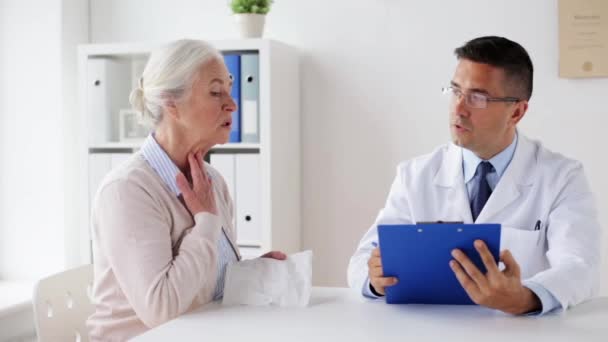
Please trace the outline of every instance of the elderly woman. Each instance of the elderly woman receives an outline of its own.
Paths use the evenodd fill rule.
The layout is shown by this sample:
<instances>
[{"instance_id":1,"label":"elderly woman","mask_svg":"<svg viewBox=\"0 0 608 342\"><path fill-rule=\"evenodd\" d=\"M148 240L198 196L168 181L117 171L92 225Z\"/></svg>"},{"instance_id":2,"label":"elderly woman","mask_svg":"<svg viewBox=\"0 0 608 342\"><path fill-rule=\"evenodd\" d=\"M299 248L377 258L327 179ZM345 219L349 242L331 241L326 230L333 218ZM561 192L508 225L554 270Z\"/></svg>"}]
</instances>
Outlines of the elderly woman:
<instances>
[{"instance_id":1,"label":"elderly woman","mask_svg":"<svg viewBox=\"0 0 608 342\"><path fill-rule=\"evenodd\" d=\"M220 53L204 41L180 40L151 54L137 89L133 90L130 100L134 107L154 123L154 131L130 160L106 176L97 194L92 212L95 277L93 293L94 312L87 322L91 340L123 341L211 301L222 298L225 266L240 259L233 220L233 204L222 176L201 158L215 145L227 142L231 128L231 113L237 109L231 95L232 81ZM266 257L285 259L282 252L269 252Z\"/></svg>"}]
</instances>

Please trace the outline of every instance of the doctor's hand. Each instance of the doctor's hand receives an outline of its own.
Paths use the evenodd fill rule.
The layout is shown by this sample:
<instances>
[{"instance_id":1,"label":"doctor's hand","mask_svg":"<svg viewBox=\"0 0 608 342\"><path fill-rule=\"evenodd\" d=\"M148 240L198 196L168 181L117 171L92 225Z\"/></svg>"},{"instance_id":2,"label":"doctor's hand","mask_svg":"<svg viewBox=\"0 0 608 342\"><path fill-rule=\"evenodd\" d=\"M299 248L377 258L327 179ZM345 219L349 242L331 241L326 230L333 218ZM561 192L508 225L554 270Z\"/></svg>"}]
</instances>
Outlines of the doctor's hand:
<instances>
[{"instance_id":1,"label":"doctor's hand","mask_svg":"<svg viewBox=\"0 0 608 342\"><path fill-rule=\"evenodd\" d=\"M538 297L530 290L522 285L519 266L509 251L505 250L500 253L500 260L505 264L505 269L500 271L491 253L484 242L476 239L474 245L480 256L487 271L484 275L461 250L456 249L451 252L455 260L450 260L450 265L458 280L473 302L477 304L512 314L523 314L541 309L541 303Z\"/></svg>"},{"instance_id":2,"label":"doctor's hand","mask_svg":"<svg viewBox=\"0 0 608 342\"><path fill-rule=\"evenodd\" d=\"M202 159L202 153L196 153L198 154L190 153L188 155L188 163L190 167L190 172L192 179L192 187L188 182L184 174L180 172L176 177L176 182L179 189L182 193L185 204L193 216L201 212L208 212L217 216L217 210L211 180L204 169Z\"/></svg>"},{"instance_id":3,"label":"doctor's hand","mask_svg":"<svg viewBox=\"0 0 608 342\"><path fill-rule=\"evenodd\" d=\"M380 250L379 248L375 248L372 252L370 257L368 261L368 274L370 281L370 283L376 293L381 295L385 295L385 288L395 285L398 281L396 277L384 277L383 273Z\"/></svg>"},{"instance_id":4,"label":"doctor's hand","mask_svg":"<svg viewBox=\"0 0 608 342\"><path fill-rule=\"evenodd\" d=\"M269 258L277 260L284 260L287 258L286 254L280 251L270 251L272 252L265 253L265 254L260 257L263 258Z\"/></svg>"}]
</instances>

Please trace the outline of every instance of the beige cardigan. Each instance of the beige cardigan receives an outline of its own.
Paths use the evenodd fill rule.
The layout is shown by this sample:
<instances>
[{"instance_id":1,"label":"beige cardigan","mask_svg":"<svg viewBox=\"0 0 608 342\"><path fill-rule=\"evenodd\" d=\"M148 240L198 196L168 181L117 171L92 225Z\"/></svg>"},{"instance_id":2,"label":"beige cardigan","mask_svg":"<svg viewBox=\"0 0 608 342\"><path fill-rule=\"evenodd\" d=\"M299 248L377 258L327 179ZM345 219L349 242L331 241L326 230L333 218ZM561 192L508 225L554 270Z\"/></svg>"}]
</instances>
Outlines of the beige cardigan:
<instances>
[{"instance_id":1,"label":"beige cardigan","mask_svg":"<svg viewBox=\"0 0 608 342\"><path fill-rule=\"evenodd\" d=\"M95 310L87 322L91 341L124 341L212 300L217 278L217 244L223 226L230 241L236 249L236 234L233 223L233 205L226 185L221 175L207 163L206 168L211 177L219 214L199 213L194 218L139 152L135 153L129 160L106 176L95 197L92 214L94 273L94 284L92 298Z\"/></svg>"}]
</instances>

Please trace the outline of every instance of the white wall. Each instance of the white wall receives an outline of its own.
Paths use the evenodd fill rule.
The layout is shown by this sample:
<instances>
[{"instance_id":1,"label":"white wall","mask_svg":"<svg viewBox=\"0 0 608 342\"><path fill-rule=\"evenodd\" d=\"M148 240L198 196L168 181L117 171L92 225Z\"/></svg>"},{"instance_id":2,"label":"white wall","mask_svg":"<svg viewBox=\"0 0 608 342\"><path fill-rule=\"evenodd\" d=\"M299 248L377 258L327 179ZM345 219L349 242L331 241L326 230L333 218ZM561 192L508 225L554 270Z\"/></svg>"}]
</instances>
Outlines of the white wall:
<instances>
[{"instance_id":1,"label":"white wall","mask_svg":"<svg viewBox=\"0 0 608 342\"><path fill-rule=\"evenodd\" d=\"M74 213L77 182L74 181L77 168L76 138L72 124L76 118L76 69L76 44L88 42L88 0L0 0L0 134L0 278L9 279L39 278L45 275L62 270L69 265L72 240L66 229L67 225L76 223Z\"/></svg>"},{"instance_id":2,"label":"white wall","mask_svg":"<svg viewBox=\"0 0 608 342\"><path fill-rule=\"evenodd\" d=\"M0 75L5 75L5 47L4 45L6 28L5 21L4 0L0 0ZM4 130L3 128L6 124L3 116L4 108L3 104L5 96L4 92L5 82L1 81L4 77L0 76L0 137ZM4 167L3 156L4 155L3 140L0 138L0 171ZM4 199L0 195L0 217L4 217ZM2 193L5 187L4 183L5 183L4 177L2 177L2 173L0 173L0 193ZM0 253L0 266L4 257L1 252ZM0 224L0 234L2 234L2 227ZM0 252L2 247L1 240L0 242Z\"/></svg>"},{"instance_id":3,"label":"white wall","mask_svg":"<svg viewBox=\"0 0 608 342\"><path fill-rule=\"evenodd\" d=\"M521 43L531 54L536 68L535 91L528 114L521 124L522 131L529 136L541 139L548 147L583 161L598 198L602 221L607 227L608 187L608 163L605 156L597 153L608 119L605 101L608 91L608 79L570 80L558 79L557 1L504 0L500 1L469 0L453 1L277 0L267 19L267 37L283 41L295 46L301 51L302 97L302 186L303 248L312 248L315 254L314 271L315 283L321 285L344 285L347 262L363 232L367 230L385 199L398 162L429 151L449 139L447 105L440 95L440 88L450 81L455 63L452 50L475 36L494 34L506 36ZM225 1L205 0L91 0L91 42L161 41L185 37L216 39L235 37L236 32ZM604 267L604 294L608 293L608 269ZM603 246L608 246L606 233Z\"/></svg>"},{"instance_id":4,"label":"white wall","mask_svg":"<svg viewBox=\"0 0 608 342\"><path fill-rule=\"evenodd\" d=\"M0 161L2 165L0 176L0 206L3 210L0 219L0 278L33 278L62 268L64 264L63 213L63 147L62 143L63 123L61 116L60 61L60 1L12 0L2 0L0 13L2 25L0 42L2 53L2 73L0 88L3 100L0 104L0 115L2 122L0 129Z\"/></svg>"},{"instance_id":5,"label":"white wall","mask_svg":"<svg viewBox=\"0 0 608 342\"><path fill-rule=\"evenodd\" d=\"M62 116L65 130L70 133L63 135L64 157L64 169L63 176L65 208L64 209L66 229L65 240L65 251L66 267L72 267L78 265L81 261L79 252L80 236L75 230L81 229L79 217L76 213L76 208L80 208L79 201L79 176L80 158L83 148L79 143L84 140L79 137L80 124L78 107L77 48L78 44L85 44L89 42L89 0L62 0L62 10L61 31L62 37L60 46L62 55L61 61L62 83Z\"/></svg>"}]
</instances>

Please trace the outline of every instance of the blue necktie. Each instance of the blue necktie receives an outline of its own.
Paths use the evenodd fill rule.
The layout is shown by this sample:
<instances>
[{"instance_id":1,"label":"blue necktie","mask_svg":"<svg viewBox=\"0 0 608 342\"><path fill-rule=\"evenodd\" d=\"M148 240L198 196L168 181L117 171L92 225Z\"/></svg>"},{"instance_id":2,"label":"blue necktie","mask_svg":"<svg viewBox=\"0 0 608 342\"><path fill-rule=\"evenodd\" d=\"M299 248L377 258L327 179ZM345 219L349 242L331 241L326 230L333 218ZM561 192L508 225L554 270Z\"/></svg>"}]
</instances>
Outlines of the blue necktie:
<instances>
[{"instance_id":1,"label":"blue necktie","mask_svg":"<svg viewBox=\"0 0 608 342\"><path fill-rule=\"evenodd\" d=\"M490 163L486 161L482 161L478 166L476 171L477 177L477 192L474 196L471 202L471 212L473 217L473 221L476 221L479 215L491 194L492 191L487 180L487 174L493 171L493 167Z\"/></svg>"}]
</instances>

